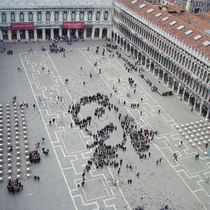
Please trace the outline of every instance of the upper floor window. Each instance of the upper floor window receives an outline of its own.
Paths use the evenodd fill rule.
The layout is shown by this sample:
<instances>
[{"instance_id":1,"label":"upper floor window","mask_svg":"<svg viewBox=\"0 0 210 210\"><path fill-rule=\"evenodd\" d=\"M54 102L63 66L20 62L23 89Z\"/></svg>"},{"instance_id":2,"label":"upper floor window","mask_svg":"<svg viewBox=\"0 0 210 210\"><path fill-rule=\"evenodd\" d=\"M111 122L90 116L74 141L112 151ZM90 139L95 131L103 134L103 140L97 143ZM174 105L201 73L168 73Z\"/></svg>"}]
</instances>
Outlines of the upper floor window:
<instances>
[{"instance_id":1,"label":"upper floor window","mask_svg":"<svg viewBox=\"0 0 210 210\"><path fill-rule=\"evenodd\" d=\"M24 20L24 16L23 12L20 12L20 22L23 22Z\"/></svg>"},{"instance_id":2,"label":"upper floor window","mask_svg":"<svg viewBox=\"0 0 210 210\"><path fill-rule=\"evenodd\" d=\"M65 12L67 11L63 12L63 21L67 21L67 12Z\"/></svg>"},{"instance_id":3,"label":"upper floor window","mask_svg":"<svg viewBox=\"0 0 210 210\"><path fill-rule=\"evenodd\" d=\"M100 11L97 11L96 16L96 20L99 21L100 19Z\"/></svg>"},{"instance_id":4,"label":"upper floor window","mask_svg":"<svg viewBox=\"0 0 210 210\"><path fill-rule=\"evenodd\" d=\"M108 11L105 11L104 16L104 20L108 20Z\"/></svg>"},{"instance_id":5,"label":"upper floor window","mask_svg":"<svg viewBox=\"0 0 210 210\"><path fill-rule=\"evenodd\" d=\"M42 16L41 12L38 12L37 15L37 21L41 21Z\"/></svg>"},{"instance_id":6,"label":"upper floor window","mask_svg":"<svg viewBox=\"0 0 210 210\"><path fill-rule=\"evenodd\" d=\"M91 21L92 19L92 11L89 11L88 16L88 21Z\"/></svg>"},{"instance_id":7,"label":"upper floor window","mask_svg":"<svg viewBox=\"0 0 210 210\"><path fill-rule=\"evenodd\" d=\"M50 11L46 12L46 21L50 21L50 12L48 12Z\"/></svg>"},{"instance_id":8,"label":"upper floor window","mask_svg":"<svg viewBox=\"0 0 210 210\"><path fill-rule=\"evenodd\" d=\"M84 19L84 12L82 12L84 11L80 12L80 21L83 21Z\"/></svg>"},{"instance_id":9,"label":"upper floor window","mask_svg":"<svg viewBox=\"0 0 210 210\"><path fill-rule=\"evenodd\" d=\"M11 22L15 22L15 13L13 12L11 12Z\"/></svg>"},{"instance_id":10,"label":"upper floor window","mask_svg":"<svg viewBox=\"0 0 210 210\"><path fill-rule=\"evenodd\" d=\"M73 11L71 15L71 20L74 21L75 21L75 11Z\"/></svg>"},{"instance_id":11,"label":"upper floor window","mask_svg":"<svg viewBox=\"0 0 210 210\"><path fill-rule=\"evenodd\" d=\"M28 15L29 17L29 21L32 22L33 20L33 13L31 12L30 11Z\"/></svg>"},{"instance_id":12,"label":"upper floor window","mask_svg":"<svg viewBox=\"0 0 210 210\"><path fill-rule=\"evenodd\" d=\"M6 15L3 11L2 16L2 22L6 22Z\"/></svg>"}]
</instances>

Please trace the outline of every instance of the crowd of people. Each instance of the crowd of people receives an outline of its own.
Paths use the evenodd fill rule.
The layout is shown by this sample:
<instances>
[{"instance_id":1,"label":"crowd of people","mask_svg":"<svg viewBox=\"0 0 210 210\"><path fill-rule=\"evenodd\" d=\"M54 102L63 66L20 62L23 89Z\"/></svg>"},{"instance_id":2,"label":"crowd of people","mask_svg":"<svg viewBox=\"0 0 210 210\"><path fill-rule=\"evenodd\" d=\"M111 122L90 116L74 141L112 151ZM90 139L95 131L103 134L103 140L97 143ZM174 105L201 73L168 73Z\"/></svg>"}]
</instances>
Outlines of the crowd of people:
<instances>
[{"instance_id":1,"label":"crowd of people","mask_svg":"<svg viewBox=\"0 0 210 210\"><path fill-rule=\"evenodd\" d=\"M36 150L32 151L30 151L29 154L29 159L31 163L36 163L34 164L39 163L40 163L41 159L39 152Z\"/></svg>"},{"instance_id":2,"label":"crowd of people","mask_svg":"<svg viewBox=\"0 0 210 210\"><path fill-rule=\"evenodd\" d=\"M22 190L23 190L23 186L21 182L18 181L18 179L14 180L10 179L8 182L7 188L10 193L13 193L14 196L16 191L17 192L19 193L21 189Z\"/></svg>"}]
</instances>

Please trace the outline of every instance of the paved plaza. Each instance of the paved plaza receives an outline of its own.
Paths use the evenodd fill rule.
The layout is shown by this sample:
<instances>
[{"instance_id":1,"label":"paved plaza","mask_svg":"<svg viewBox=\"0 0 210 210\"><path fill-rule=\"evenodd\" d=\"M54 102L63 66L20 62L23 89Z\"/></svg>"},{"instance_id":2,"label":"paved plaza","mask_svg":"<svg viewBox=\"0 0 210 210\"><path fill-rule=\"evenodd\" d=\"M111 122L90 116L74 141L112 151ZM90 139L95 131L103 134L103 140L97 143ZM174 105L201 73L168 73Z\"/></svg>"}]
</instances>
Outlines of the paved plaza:
<instances>
[{"instance_id":1,"label":"paved plaza","mask_svg":"<svg viewBox=\"0 0 210 210\"><path fill-rule=\"evenodd\" d=\"M65 48L65 58L62 53L50 53L49 48L50 42L28 43L5 43L1 46L14 51L12 55L0 54L0 102L3 106L3 115L4 147L2 168L4 181L0 185L0 201L2 210L14 210L25 209L30 210L42 208L43 210L70 209L84 210L109 209L128 210L140 206L150 210L159 210L167 205L172 210L191 210L210 209L210 183L205 182L210 175L210 158L203 153L210 148L205 149L205 144L199 145L195 142L194 146L188 141L192 137L186 124L193 126L198 122L197 127L201 124L200 129L204 128L208 131L209 123L195 112L191 112L188 105L175 95L163 97L156 92L152 92L151 88L145 80L140 77L138 71L129 72L125 70L124 61L115 54L116 50L126 57L121 49L113 50L114 58L107 50L102 57L102 51L105 46L105 40L90 40L83 42L74 42L71 46L61 42L56 45ZM128 115L133 118L138 128L158 131L158 134L150 144L146 159L141 159L131 144L129 135L127 136L126 151L118 150L118 162L123 158L123 162L119 176L118 169L110 166L97 170L94 165L85 176L85 187L77 187L78 183L82 183L82 174L87 162L92 156L95 148L87 149L85 145L93 143L93 138L82 129L75 125L71 114L68 113L69 106L78 103L82 97L96 95L98 92L110 96L110 103L118 107L118 114L105 108L105 114L100 118L94 116L94 110L101 107L96 103L91 103L81 107L79 115L80 119L92 116L92 123L88 128L93 134L111 122L118 127L111 135L105 144L115 146L123 141L123 131L118 118L119 112L124 116ZM20 122L20 135L21 169L22 173L20 181L24 185L24 189L14 195L7 190L7 180L9 175L15 180L17 173L17 166L15 144L15 119L12 99L15 95L17 99L17 104L28 103L28 107L22 113L19 105L17 110ZM24 149L24 134L21 118L21 114L25 115L29 145L30 150L36 150L36 144L44 137L46 141L37 149L41 155L41 162L27 167ZM8 175L7 149L7 136L6 107L7 103L11 112L11 142L14 147L12 154L12 174ZM166 86L160 83L146 68L144 72L145 77L167 90ZM128 78L133 78L137 85L136 92L129 86ZM42 151L43 146L50 151L47 157ZM113 186L113 179L119 180L119 186ZM34 181L33 175L40 176L40 181ZM131 104L140 104L139 108L131 108ZM177 153L178 161L173 160L173 153ZM48 122L54 118L55 122L50 126ZM46 46L47 51L41 51L41 46ZM199 160L195 160L196 153L200 154ZM162 158L161 164L156 165L156 161ZM99 46L99 53L96 55L96 46ZM132 165L132 169L126 168L127 164ZM113 89L113 85L118 89L115 93ZM179 141L183 141L183 145L179 147ZM128 179L132 179L132 184L128 184ZM129 61L134 62L132 58L127 57ZM22 71L18 71L18 67L22 67ZM103 71L99 75L99 68ZM140 172L139 178L135 175ZM31 47L33 52L28 52ZM96 61L98 66L93 66ZM74 127L69 127L72 122ZM68 84L64 83L68 78ZM31 171L26 172L29 167ZM144 198L141 201L141 194ZM138 69L142 66L137 65ZM131 96L127 97L130 92Z\"/></svg>"}]
</instances>

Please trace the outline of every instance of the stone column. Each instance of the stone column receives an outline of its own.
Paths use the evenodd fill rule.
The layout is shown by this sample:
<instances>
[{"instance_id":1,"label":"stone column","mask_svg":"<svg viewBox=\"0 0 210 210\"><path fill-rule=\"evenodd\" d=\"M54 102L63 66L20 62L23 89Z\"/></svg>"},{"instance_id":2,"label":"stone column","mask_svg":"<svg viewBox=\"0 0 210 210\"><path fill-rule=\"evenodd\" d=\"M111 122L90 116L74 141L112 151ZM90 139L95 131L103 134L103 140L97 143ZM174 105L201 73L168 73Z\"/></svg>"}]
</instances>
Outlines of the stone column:
<instances>
[{"instance_id":1,"label":"stone column","mask_svg":"<svg viewBox=\"0 0 210 210\"><path fill-rule=\"evenodd\" d=\"M167 87L169 87L169 83L170 79L168 77L167 79Z\"/></svg>"},{"instance_id":2,"label":"stone column","mask_svg":"<svg viewBox=\"0 0 210 210\"><path fill-rule=\"evenodd\" d=\"M20 22L20 15L19 17L20 13L21 12L17 11L15 13L15 22Z\"/></svg>"},{"instance_id":3,"label":"stone column","mask_svg":"<svg viewBox=\"0 0 210 210\"><path fill-rule=\"evenodd\" d=\"M205 95L204 93L204 98L207 98L208 91L206 89ZM207 100L208 100L209 99L207 99Z\"/></svg>"},{"instance_id":4,"label":"stone column","mask_svg":"<svg viewBox=\"0 0 210 210\"><path fill-rule=\"evenodd\" d=\"M55 21L54 11L51 11L50 14L50 21L53 22Z\"/></svg>"},{"instance_id":5,"label":"stone column","mask_svg":"<svg viewBox=\"0 0 210 210\"><path fill-rule=\"evenodd\" d=\"M1 28L0 31L0 40L3 40L3 34Z\"/></svg>"},{"instance_id":6,"label":"stone column","mask_svg":"<svg viewBox=\"0 0 210 210\"><path fill-rule=\"evenodd\" d=\"M111 21L112 13L111 15L112 11L113 10L109 10L108 13L108 21Z\"/></svg>"},{"instance_id":7,"label":"stone column","mask_svg":"<svg viewBox=\"0 0 210 210\"><path fill-rule=\"evenodd\" d=\"M36 42L37 38L37 29L34 29L34 39Z\"/></svg>"},{"instance_id":8,"label":"stone column","mask_svg":"<svg viewBox=\"0 0 210 210\"><path fill-rule=\"evenodd\" d=\"M208 107L206 117L205 119L208 120L209 117L210 107Z\"/></svg>"},{"instance_id":9,"label":"stone column","mask_svg":"<svg viewBox=\"0 0 210 210\"><path fill-rule=\"evenodd\" d=\"M89 11L85 10L84 13L84 21L88 21L88 19L87 12Z\"/></svg>"},{"instance_id":10,"label":"stone column","mask_svg":"<svg viewBox=\"0 0 210 210\"><path fill-rule=\"evenodd\" d=\"M164 84L164 75L165 73L163 72L162 81Z\"/></svg>"},{"instance_id":11,"label":"stone column","mask_svg":"<svg viewBox=\"0 0 210 210\"><path fill-rule=\"evenodd\" d=\"M46 28L42 29L42 39L45 40L46 40L46 29L44 29Z\"/></svg>"},{"instance_id":12,"label":"stone column","mask_svg":"<svg viewBox=\"0 0 210 210\"><path fill-rule=\"evenodd\" d=\"M59 11L59 21L62 22L63 20L63 11Z\"/></svg>"},{"instance_id":13,"label":"stone column","mask_svg":"<svg viewBox=\"0 0 210 210\"><path fill-rule=\"evenodd\" d=\"M79 11L76 11L75 14L76 17L75 18L76 21L79 21Z\"/></svg>"},{"instance_id":14,"label":"stone column","mask_svg":"<svg viewBox=\"0 0 210 210\"><path fill-rule=\"evenodd\" d=\"M200 108L199 115L202 115L202 106L203 108L204 101L202 101L204 100L200 101Z\"/></svg>"},{"instance_id":15,"label":"stone column","mask_svg":"<svg viewBox=\"0 0 210 210\"><path fill-rule=\"evenodd\" d=\"M155 67L153 70L153 75L155 75Z\"/></svg>"},{"instance_id":16,"label":"stone column","mask_svg":"<svg viewBox=\"0 0 210 210\"><path fill-rule=\"evenodd\" d=\"M100 13L100 21L104 21L104 10L101 10Z\"/></svg>"},{"instance_id":17,"label":"stone column","mask_svg":"<svg viewBox=\"0 0 210 210\"><path fill-rule=\"evenodd\" d=\"M11 14L8 10L6 13L6 22L10 23L11 21Z\"/></svg>"},{"instance_id":18,"label":"stone column","mask_svg":"<svg viewBox=\"0 0 210 210\"><path fill-rule=\"evenodd\" d=\"M28 16L28 12L26 11L22 14L24 14L24 22L28 22L29 20Z\"/></svg>"},{"instance_id":19,"label":"stone column","mask_svg":"<svg viewBox=\"0 0 210 210\"><path fill-rule=\"evenodd\" d=\"M149 71L151 71L151 60L149 66Z\"/></svg>"},{"instance_id":20,"label":"stone column","mask_svg":"<svg viewBox=\"0 0 210 210\"><path fill-rule=\"evenodd\" d=\"M25 33L25 39L28 40L29 40L29 32L26 28Z\"/></svg>"},{"instance_id":21,"label":"stone column","mask_svg":"<svg viewBox=\"0 0 210 210\"><path fill-rule=\"evenodd\" d=\"M46 12L44 10L42 13L42 21L45 22L46 22Z\"/></svg>"},{"instance_id":22,"label":"stone column","mask_svg":"<svg viewBox=\"0 0 210 210\"><path fill-rule=\"evenodd\" d=\"M2 12L0 12L0 22L2 22Z\"/></svg>"},{"instance_id":23,"label":"stone column","mask_svg":"<svg viewBox=\"0 0 210 210\"><path fill-rule=\"evenodd\" d=\"M107 33L107 38L111 38L111 30L112 29L108 28Z\"/></svg>"},{"instance_id":24,"label":"stone column","mask_svg":"<svg viewBox=\"0 0 210 210\"><path fill-rule=\"evenodd\" d=\"M37 22L37 12L35 11L32 12L33 16L33 22Z\"/></svg>"},{"instance_id":25,"label":"stone column","mask_svg":"<svg viewBox=\"0 0 210 210\"><path fill-rule=\"evenodd\" d=\"M181 86L181 83L179 83L178 90L177 91L177 95L179 95L180 90Z\"/></svg>"},{"instance_id":26,"label":"stone column","mask_svg":"<svg viewBox=\"0 0 210 210\"><path fill-rule=\"evenodd\" d=\"M97 11L95 9L93 12L92 10L92 15L93 13L92 17L92 21L96 21L96 13Z\"/></svg>"},{"instance_id":27,"label":"stone column","mask_svg":"<svg viewBox=\"0 0 210 210\"><path fill-rule=\"evenodd\" d=\"M92 31L91 38L94 39L95 32L95 28L93 27L92 26Z\"/></svg>"},{"instance_id":28,"label":"stone column","mask_svg":"<svg viewBox=\"0 0 210 210\"><path fill-rule=\"evenodd\" d=\"M12 40L11 31L9 28L8 33L8 40L11 41Z\"/></svg>"},{"instance_id":29,"label":"stone column","mask_svg":"<svg viewBox=\"0 0 210 210\"><path fill-rule=\"evenodd\" d=\"M67 29L67 37L70 38L70 29Z\"/></svg>"},{"instance_id":30,"label":"stone column","mask_svg":"<svg viewBox=\"0 0 210 210\"><path fill-rule=\"evenodd\" d=\"M70 11L67 11L67 21L71 21L71 15Z\"/></svg>"},{"instance_id":31,"label":"stone column","mask_svg":"<svg viewBox=\"0 0 210 210\"><path fill-rule=\"evenodd\" d=\"M196 104L197 102L195 98L193 109L194 111L196 108Z\"/></svg>"},{"instance_id":32,"label":"stone column","mask_svg":"<svg viewBox=\"0 0 210 210\"><path fill-rule=\"evenodd\" d=\"M160 76L160 70L158 70L158 76L157 76L159 80Z\"/></svg>"},{"instance_id":33,"label":"stone column","mask_svg":"<svg viewBox=\"0 0 210 210\"><path fill-rule=\"evenodd\" d=\"M189 94L187 105L188 104L189 106L190 102L191 94Z\"/></svg>"},{"instance_id":34,"label":"stone column","mask_svg":"<svg viewBox=\"0 0 210 210\"><path fill-rule=\"evenodd\" d=\"M102 28L98 28L100 29L99 34L99 38L102 39L102 33L103 29Z\"/></svg>"},{"instance_id":35,"label":"stone column","mask_svg":"<svg viewBox=\"0 0 210 210\"><path fill-rule=\"evenodd\" d=\"M208 77L208 73L205 80L205 83L207 83Z\"/></svg>"},{"instance_id":36,"label":"stone column","mask_svg":"<svg viewBox=\"0 0 210 210\"><path fill-rule=\"evenodd\" d=\"M86 39L86 28L84 28L83 35L84 39Z\"/></svg>"},{"instance_id":37,"label":"stone column","mask_svg":"<svg viewBox=\"0 0 210 210\"><path fill-rule=\"evenodd\" d=\"M17 40L20 40L20 32L21 31L17 30Z\"/></svg>"},{"instance_id":38,"label":"stone column","mask_svg":"<svg viewBox=\"0 0 210 210\"><path fill-rule=\"evenodd\" d=\"M54 29L50 29L51 33L51 37L49 38L54 39Z\"/></svg>"},{"instance_id":39,"label":"stone column","mask_svg":"<svg viewBox=\"0 0 210 210\"><path fill-rule=\"evenodd\" d=\"M172 91L174 91L175 81L174 79L172 86Z\"/></svg>"},{"instance_id":40,"label":"stone column","mask_svg":"<svg viewBox=\"0 0 210 210\"><path fill-rule=\"evenodd\" d=\"M59 28L59 35L61 38L62 34L62 30L63 29Z\"/></svg>"},{"instance_id":41,"label":"stone column","mask_svg":"<svg viewBox=\"0 0 210 210\"><path fill-rule=\"evenodd\" d=\"M75 34L78 39L79 36L78 29L76 29Z\"/></svg>"},{"instance_id":42,"label":"stone column","mask_svg":"<svg viewBox=\"0 0 210 210\"><path fill-rule=\"evenodd\" d=\"M184 102L185 91L186 93L186 89L185 87L182 95L182 99Z\"/></svg>"}]
</instances>

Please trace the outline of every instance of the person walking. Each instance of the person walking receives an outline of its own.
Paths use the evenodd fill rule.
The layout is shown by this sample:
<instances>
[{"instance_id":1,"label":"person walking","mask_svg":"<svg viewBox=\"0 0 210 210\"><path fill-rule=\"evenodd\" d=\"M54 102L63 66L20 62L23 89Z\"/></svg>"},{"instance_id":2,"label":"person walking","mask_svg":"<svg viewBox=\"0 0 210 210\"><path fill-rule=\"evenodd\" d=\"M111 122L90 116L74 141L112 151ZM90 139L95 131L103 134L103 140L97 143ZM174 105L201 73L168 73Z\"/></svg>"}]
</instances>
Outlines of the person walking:
<instances>
[{"instance_id":1,"label":"person walking","mask_svg":"<svg viewBox=\"0 0 210 210\"><path fill-rule=\"evenodd\" d=\"M160 108L158 111L158 114L160 114Z\"/></svg>"},{"instance_id":2,"label":"person walking","mask_svg":"<svg viewBox=\"0 0 210 210\"><path fill-rule=\"evenodd\" d=\"M144 197L142 193L140 197L141 199L142 201Z\"/></svg>"},{"instance_id":3,"label":"person walking","mask_svg":"<svg viewBox=\"0 0 210 210\"><path fill-rule=\"evenodd\" d=\"M139 178L139 171L136 176Z\"/></svg>"},{"instance_id":4,"label":"person walking","mask_svg":"<svg viewBox=\"0 0 210 210\"><path fill-rule=\"evenodd\" d=\"M205 148L209 147L208 146L208 143L206 143Z\"/></svg>"},{"instance_id":5,"label":"person walking","mask_svg":"<svg viewBox=\"0 0 210 210\"><path fill-rule=\"evenodd\" d=\"M198 152L195 156L195 160L199 159L199 154Z\"/></svg>"},{"instance_id":6,"label":"person walking","mask_svg":"<svg viewBox=\"0 0 210 210\"><path fill-rule=\"evenodd\" d=\"M158 159L156 162L156 165L158 165Z\"/></svg>"},{"instance_id":7,"label":"person walking","mask_svg":"<svg viewBox=\"0 0 210 210\"><path fill-rule=\"evenodd\" d=\"M83 179L82 186L83 188L85 183Z\"/></svg>"}]
</instances>

